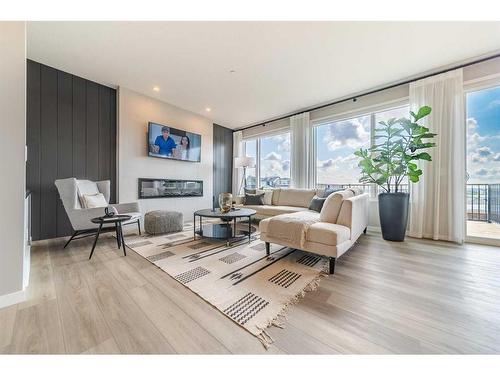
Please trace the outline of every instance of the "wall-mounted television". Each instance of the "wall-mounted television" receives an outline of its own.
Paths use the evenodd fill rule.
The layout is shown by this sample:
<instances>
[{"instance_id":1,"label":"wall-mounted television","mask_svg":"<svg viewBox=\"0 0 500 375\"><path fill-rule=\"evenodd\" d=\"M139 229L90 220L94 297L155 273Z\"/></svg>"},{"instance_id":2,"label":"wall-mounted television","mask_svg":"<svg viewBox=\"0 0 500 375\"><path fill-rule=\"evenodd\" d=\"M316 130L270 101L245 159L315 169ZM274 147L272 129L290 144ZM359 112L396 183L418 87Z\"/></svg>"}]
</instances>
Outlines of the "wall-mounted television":
<instances>
[{"instance_id":1,"label":"wall-mounted television","mask_svg":"<svg viewBox=\"0 0 500 375\"><path fill-rule=\"evenodd\" d=\"M201 162L201 135L178 129L165 125L149 122L148 127L148 156L167 159L197 162Z\"/></svg>"}]
</instances>

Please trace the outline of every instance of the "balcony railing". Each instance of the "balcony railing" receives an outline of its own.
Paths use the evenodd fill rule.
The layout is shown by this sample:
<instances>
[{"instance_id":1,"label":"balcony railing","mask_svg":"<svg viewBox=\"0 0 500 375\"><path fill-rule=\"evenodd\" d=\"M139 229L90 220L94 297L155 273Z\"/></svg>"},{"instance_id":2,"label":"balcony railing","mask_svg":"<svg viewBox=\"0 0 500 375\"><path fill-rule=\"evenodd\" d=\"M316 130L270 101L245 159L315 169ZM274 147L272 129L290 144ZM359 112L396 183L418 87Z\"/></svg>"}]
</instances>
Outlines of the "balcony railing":
<instances>
[{"instance_id":1,"label":"balcony railing","mask_svg":"<svg viewBox=\"0 0 500 375\"><path fill-rule=\"evenodd\" d=\"M500 223L500 184L467 184L467 220L474 221L483 221L496 223ZM336 188L343 189L351 187L361 188L364 192L376 195L377 193L377 187L367 184L351 183L353 184L317 184L317 188ZM403 183L400 187L400 191L404 192L408 192L408 185ZM391 187L392 191L395 188ZM381 189L378 190L380 193Z\"/></svg>"},{"instance_id":2,"label":"balcony railing","mask_svg":"<svg viewBox=\"0 0 500 375\"><path fill-rule=\"evenodd\" d=\"M467 220L476 221L482 221L500 223L500 184L467 184Z\"/></svg>"},{"instance_id":3,"label":"balcony railing","mask_svg":"<svg viewBox=\"0 0 500 375\"><path fill-rule=\"evenodd\" d=\"M327 188L336 189L345 189L353 187L354 188L358 188L362 190L366 193L370 193L374 192L376 195L377 188L381 192L384 190L371 184L350 183L348 184L316 184L317 188L324 189L329 189ZM401 184L398 188L398 192L408 192L408 184ZM395 186L391 184L391 191L395 191Z\"/></svg>"}]
</instances>

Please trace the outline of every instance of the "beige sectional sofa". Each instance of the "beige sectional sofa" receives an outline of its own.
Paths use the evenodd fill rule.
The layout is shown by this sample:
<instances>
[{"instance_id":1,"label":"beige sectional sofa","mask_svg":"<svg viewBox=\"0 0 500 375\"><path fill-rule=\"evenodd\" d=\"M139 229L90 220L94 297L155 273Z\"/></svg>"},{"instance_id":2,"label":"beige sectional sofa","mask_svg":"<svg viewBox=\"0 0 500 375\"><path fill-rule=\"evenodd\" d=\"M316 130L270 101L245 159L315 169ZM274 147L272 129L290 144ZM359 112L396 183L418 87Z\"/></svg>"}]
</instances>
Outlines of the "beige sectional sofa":
<instances>
[{"instance_id":1,"label":"beige sectional sofa","mask_svg":"<svg viewBox=\"0 0 500 375\"><path fill-rule=\"evenodd\" d=\"M266 251L270 254L270 243L274 243L329 257L330 273L334 274L335 260L347 251L367 228L368 222L368 204L369 196L355 189L348 189L332 193L325 201L320 213L308 209L310 202L315 195L322 196L323 191L312 189L274 189L263 201L271 204L246 206L257 211L256 218L261 219L259 226L261 237L266 243Z\"/></svg>"}]
</instances>

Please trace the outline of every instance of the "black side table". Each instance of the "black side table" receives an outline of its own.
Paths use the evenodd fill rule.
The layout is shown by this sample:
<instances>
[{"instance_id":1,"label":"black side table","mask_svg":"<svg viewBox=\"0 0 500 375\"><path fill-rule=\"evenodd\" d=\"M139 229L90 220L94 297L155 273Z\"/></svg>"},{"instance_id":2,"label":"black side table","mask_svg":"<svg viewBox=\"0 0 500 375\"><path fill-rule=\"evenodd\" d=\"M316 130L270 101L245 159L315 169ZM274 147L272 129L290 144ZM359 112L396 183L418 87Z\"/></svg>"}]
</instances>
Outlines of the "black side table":
<instances>
[{"instance_id":1,"label":"black side table","mask_svg":"<svg viewBox=\"0 0 500 375\"><path fill-rule=\"evenodd\" d=\"M116 215L112 216L106 216L98 217L91 219L91 222L95 224L99 224L99 227L96 233L92 249L90 254L89 259L90 260L93 254L100 234L102 229L103 225L114 224L115 228L116 235L118 248L123 247L124 256L126 256L126 249L122 228L122 223L131 219L131 216L127 215Z\"/></svg>"}]
</instances>

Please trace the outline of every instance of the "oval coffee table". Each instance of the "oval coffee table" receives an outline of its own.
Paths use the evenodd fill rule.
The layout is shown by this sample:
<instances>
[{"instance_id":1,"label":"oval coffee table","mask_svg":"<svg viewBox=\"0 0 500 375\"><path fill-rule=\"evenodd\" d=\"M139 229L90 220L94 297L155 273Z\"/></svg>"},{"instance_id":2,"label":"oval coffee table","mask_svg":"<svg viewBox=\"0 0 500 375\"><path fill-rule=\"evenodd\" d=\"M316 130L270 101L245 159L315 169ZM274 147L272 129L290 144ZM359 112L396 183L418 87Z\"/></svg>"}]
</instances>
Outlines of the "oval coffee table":
<instances>
[{"instance_id":1,"label":"oval coffee table","mask_svg":"<svg viewBox=\"0 0 500 375\"><path fill-rule=\"evenodd\" d=\"M256 210L244 208L238 208L230 211L226 213L222 213L219 209L205 209L194 212L194 216L193 231L195 240L197 234L202 237L207 238L222 239L226 239L226 246L230 245L232 240L238 240L248 236L249 243L251 240L252 229L251 222L251 217L256 214ZM248 218L248 230L237 230L237 218L238 219ZM202 220L203 217L208 218L216 218L221 219L225 223L215 223L203 225ZM199 216L199 230L196 229L196 217Z\"/></svg>"}]
</instances>

